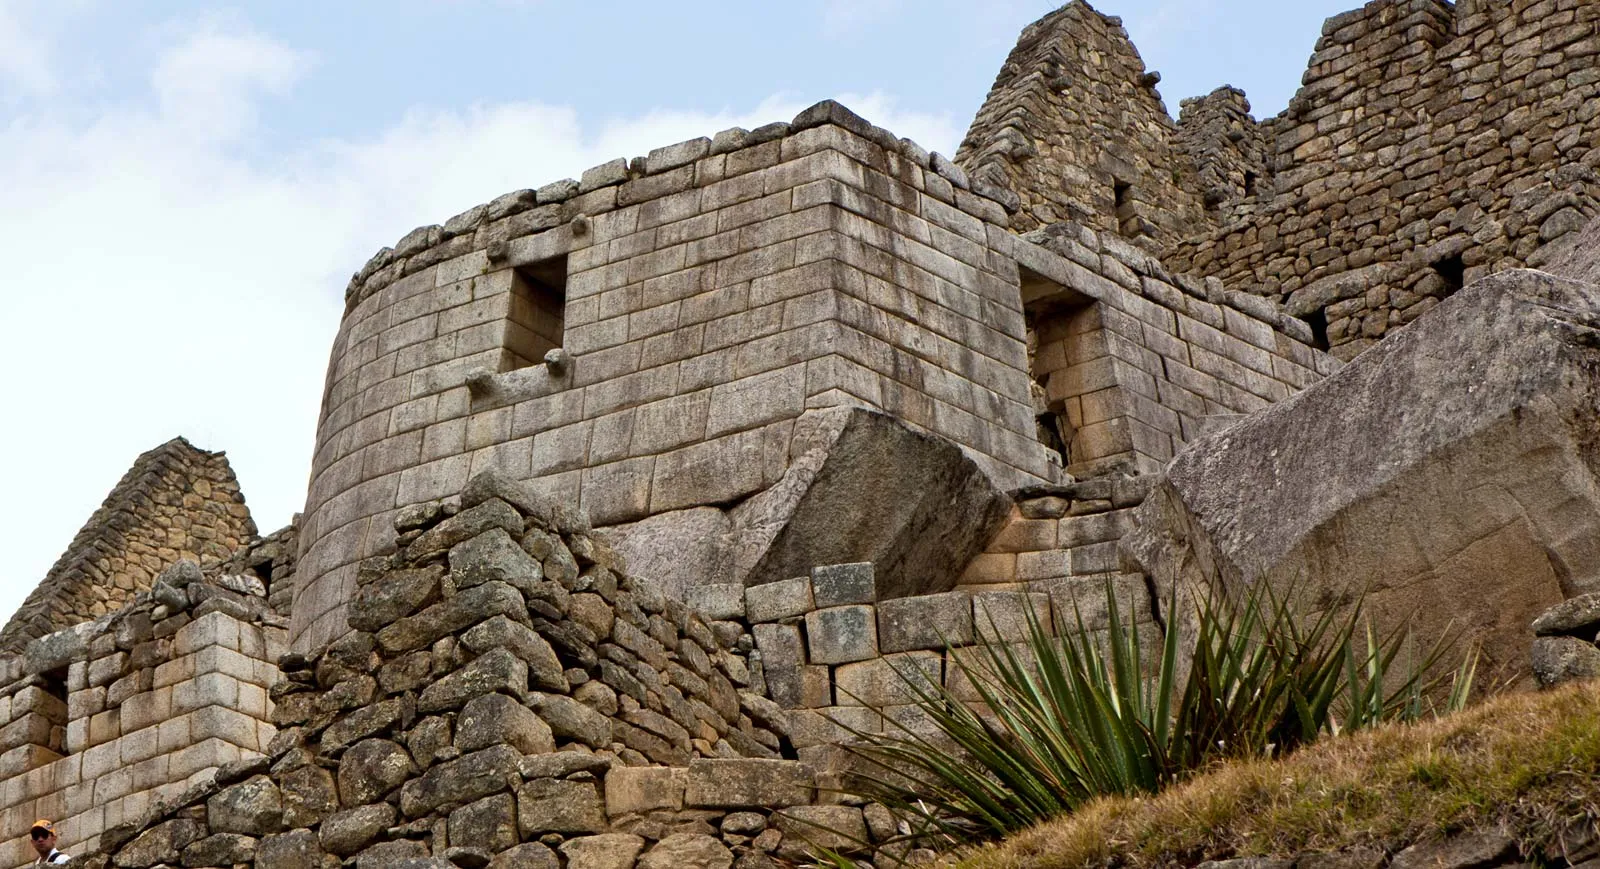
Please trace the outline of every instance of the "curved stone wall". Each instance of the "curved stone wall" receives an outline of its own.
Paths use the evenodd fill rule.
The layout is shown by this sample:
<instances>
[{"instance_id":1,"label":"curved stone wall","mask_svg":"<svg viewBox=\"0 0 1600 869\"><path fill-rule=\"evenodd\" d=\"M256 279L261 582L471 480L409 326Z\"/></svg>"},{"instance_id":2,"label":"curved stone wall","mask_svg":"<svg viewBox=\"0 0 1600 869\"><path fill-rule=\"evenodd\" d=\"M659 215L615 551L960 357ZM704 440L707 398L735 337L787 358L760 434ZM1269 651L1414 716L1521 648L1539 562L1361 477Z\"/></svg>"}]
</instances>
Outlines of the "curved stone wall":
<instances>
[{"instance_id":1,"label":"curved stone wall","mask_svg":"<svg viewBox=\"0 0 1600 869\"><path fill-rule=\"evenodd\" d=\"M795 420L807 412L842 405L866 406L955 443L1000 489L1056 480L1062 472L1036 438L1019 276L1003 206L972 192L962 170L826 101L786 124L726 132L595 167L580 178L514 193L407 236L356 274L332 354L305 513L300 574L292 631L298 649L340 636L360 559L389 550L396 510L459 491L468 476L491 466L581 505L601 527L705 506L728 508L777 483L799 447Z\"/></svg>"}]
</instances>

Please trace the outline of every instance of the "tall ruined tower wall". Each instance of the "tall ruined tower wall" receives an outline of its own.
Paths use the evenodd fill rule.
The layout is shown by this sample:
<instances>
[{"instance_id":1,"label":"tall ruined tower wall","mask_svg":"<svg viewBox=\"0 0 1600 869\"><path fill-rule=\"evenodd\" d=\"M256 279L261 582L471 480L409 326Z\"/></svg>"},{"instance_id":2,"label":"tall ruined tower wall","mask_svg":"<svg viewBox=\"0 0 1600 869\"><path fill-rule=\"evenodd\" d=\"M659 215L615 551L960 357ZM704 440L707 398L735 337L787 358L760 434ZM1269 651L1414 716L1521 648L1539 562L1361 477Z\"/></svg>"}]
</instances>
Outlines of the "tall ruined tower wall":
<instances>
[{"instance_id":1,"label":"tall ruined tower wall","mask_svg":"<svg viewBox=\"0 0 1600 869\"><path fill-rule=\"evenodd\" d=\"M1118 23L1075 1L1026 29L960 151L961 163L976 177L1011 191L1019 227L1071 219L1125 236L1159 252L1167 269L1221 279L1228 287L1279 300L1315 329L1319 342L1346 360L1466 284L1497 270L1542 263L1541 250L1596 215L1600 77L1600 6L1584 0L1462 0L1376 0L1326 22L1299 91L1284 114L1256 123L1243 92L1227 87L1184 103L1177 123L1165 115L1149 74Z\"/></svg>"},{"instance_id":2,"label":"tall ruined tower wall","mask_svg":"<svg viewBox=\"0 0 1600 869\"><path fill-rule=\"evenodd\" d=\"M1600 93L1600 6L1578 0L1446 3L1441 0L1382 0L1327 21L1301 88L1287 112L1261 125L1272 150L1270 179L1259 196L1220 206L1217 227L1171 247L1165 256L1170 267L1207 273L1258 293L1285 299L1296 313L1326 319L1327 340L1346 358L1424 312L1445 295L1493 271L1539 262L1540 248L1581 226L1596 213L1595 144L1600 128L1594 97Z\"/></svg>"},{"instance_id":3,"label":"tall ruined tower wall","mask_svg":"<svg viewBox=\"0 0 1600 869\"><path fill-rule=\"evenodd\" d=\"M1006 61L955 158L974 180L1008 190L1015 196L1013 226L1022 232L1062 221L1076 221L1097 230L1160 240L1176 240L1199 218L1198 199L1179 182L1192 171L1186 154L1172 146L1175 126L1154 87L1160 76L1149 74L1118 18L1103 16L1082 2L1073 2L1027 27Z\"/></svg>"},{"instance_id":4,"label":"tall ruined tower wall","mask_svg":"<svg viewBox=\"0 0 1600 869\"><path fill-rule=\"evenodd\" d=\"M75 537L61 557L0 632L0 650L19 653L30 640L117 611L138 592L148 590L158 573L180 560L202 561L223 558L256 535L256 529L225 454L198 449L179 437L141 455Z\"/></svg>"}]
</instances>

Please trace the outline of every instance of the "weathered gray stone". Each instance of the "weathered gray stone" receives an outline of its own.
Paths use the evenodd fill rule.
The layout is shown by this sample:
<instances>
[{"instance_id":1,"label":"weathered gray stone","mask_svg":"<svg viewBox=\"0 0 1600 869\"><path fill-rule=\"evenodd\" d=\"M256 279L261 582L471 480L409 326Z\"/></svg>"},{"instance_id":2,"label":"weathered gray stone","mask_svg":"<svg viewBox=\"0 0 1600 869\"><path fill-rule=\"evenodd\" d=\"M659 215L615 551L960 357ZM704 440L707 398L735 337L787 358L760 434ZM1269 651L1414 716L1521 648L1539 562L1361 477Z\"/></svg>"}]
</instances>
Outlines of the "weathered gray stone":
<instances>
[{"instance_id":1,"label":"weathered gray stone","mask_svg":"<svg viewBox=\"0 0 1600 869\"><path fill-rule=\"evenodd\" d=\"M676 811L683 809L687 775L687 771L681 768L646 766L642 767L619 767L606 774L604 786L606 812L613 817L632 814L643 814L657 810Z\"/></svg>"},{"instance_id":2,"label":"weathered gray stone","mask_svg":"<svg viewBox=\"0 0 1600 869\"><path fill-rule=\"evenodd\" d=\"M555 736L563 740L574 740L594 748L609 748L612 737L611 721L596 711L567 696L554 694L534 694L529 703L550 727Z\"/></svg>"},{"instance_id":3,"label":"weathered gray stone","mask_svg":"<svg viewBox=\"0 0 1600 869\"><path fill-rule=\"evenodd\" d=\"M1552 636L1566 634L1593 636L1600 627L1600 592L1593 592L1565 600L1545 612L1532 622L1531 628L1537 636Z\"/></svg>"},{"instance_id":4,"label":"weathered gray stone","mask_svg":"<svg viewBox=\"0 0 1600 869\"><path fill-rule=\"evenodd\" d=\"M319 828L320 843L325 850L340 857L347 857L360 851L375 840L379 834L396 822L395 808L387 802L361 806L331 815L323 820Z\"/></svg>"},{"instance_id":5,"label":"weathered gray stone","mask_svg":"<svg viewBox=\"0 0 1600 869\"><path fill-rule=\"evenodd\" d=\"M416 561L436 553L444 551L492 528L500 528L509 534L521 536L523 529L523 520L516 508L495 496L449 517L424 533L407 546L406 555Z\"/></svg>"},{"instance_id":6,"label":"weathered gray stone","mask_svg":"<svg viewBox=\"0 0 1600 869\"><path fill-rule=\"evenodd\" d=\"M864 660L878 656L878 646L875 608L871 606L855 605L816 610L806 615L806 633L810 662L822 664L837 664Z\"/></svg>"},{"instance_id":7,"label":"weathered gray stone","mask_svg":"<svg viewBox=\"0 0 1600 869\"><path fill-rule=\"evenodd\" d=\"M734 582L731 526L726 512L714 507L698 507L689 509L664 512L638 521L611 526L605 529L606 536L625 560L632 574L651 578L675 597L686 599L690 590L700 585L724 585Z\"/></svg>"},{"instance_id":8,"label":"weathered gray stone","mask_svg":"<svg viewBox=\"0 0 1600 869\"><path fill-rule=\"evenodd\" d=\"M456 725L455 746L464 753L502 743L509 744L525 755L541 754L554 751L555 746L551 728L533 712L517 700L502 694L490 694L474 698L463 707Z\"/></svg>"},{"instance_id":9,"label":"weathered gray stone","mask_svg":"<svg viewBox=\"0 0 1600 869\"><path fill-rule=\"evenodd\" d=\"M1600 677L1600 650L1592 641L1566 636L1548 636L1534 638L1531 653L1531 668L1539 684L1545 688L1571 681Z\"/></svg>"},{"instance_id":10,"label":"weathered gray stone","mask_svg":"<svg viewBox=\"0 0 1600 869\"><path fill-rule=\"evenodd\" d=\"M284 826L288 828L311 827L339 808L336 782L331 772L312 763L283 773L279 778L284 810L283 819Z\"/></svg>"},{"instance_id":11,"label":"weathered gray stone","mask_svg":"<svg viewBox=\"0 0 1600 869\"><path fill-rule=\"evenodd\" d=\"M872 563L857 563L817 566L812 569L811 576L814 604L819 608L856 604L870 604L874 602L876 591L874 569Z\"/></svg>"},{"instance_id":12,"label":"weathered gray stone","mask_svg":"<svg viewBox=\"0 0 1600 869\"><path fill-rule=\"evenodd\" d=\"M184 866L229 866L242 863L253 863L256 853L257 839L247 835L227 833L217 833L190 844L182 850L181 859Z\"/></svg>"},{"instance_id":13,"label":"weathered gray stone","mask_svg":"<svg viewBox=\"0 0 1600 869\"><path fill-rule=\"evenodd\" d=\"M517 792L518 825L523 837L531 839L549 833L571 834L598 833L606 829L605 810L599 792L594 783L548 779L539 779L524 784Z\"/></svg>"},{"instance_id":14,"label":"weathered gray stone","mask_svg":"<svg viewBox=\"0 0 1600 869\"><path fill-rule=\"evenodd\" d=\"M522 757L517 750L507 745L497 745L433 766L419 778L406 782L401 789L400 809L408 819L419 817L447 803L465 803L509 788L522 779L517 767Z\"/></svg>"},{"instance_id":15,"label":"weathered gray stone","mask_svg":"<svg viewBox=\"0 0 1600 869\"><path fill-rule=\"evenodd\" d=\"M405 749L392 741L381 739L369 739L358 743L345 752L339 762L338 783L340 799L344 805L353 806L376 802L415 775L416 769Z\"/></svg>"},{"instance_id":16,"label":"weathered gray stone","mask_svg":"<svg viewBox=\"0 0 1600 869\"><path fill-rule=\"evenodd\" d=\"M246 781L227 787L206 801L207 823L213 833L234 833L257 837L278 832L283 824L283 800L279 788L266 775L258 775Z\"/></svg>"},{"instance_id":17,"label":"weathered gray stone","mask_svg":"<svg viewBox=\"0 0 1600 869\"><path fill-rule=\"evenodd\" d=\"M535 842L530 842L518 845L496 856L490 864L490 869L560 869L560 861L556 854L543 844Z\"/></svg>"},{"instance_id":18,"label":"weathered gray stone","mask_svg":"<svg viewBox=\"0 0 1600 869\"><path fill-rule=\"evenodd\" d=\"M497 469L489 468L471 477L461 492L461 503L463 508L473 508L492 499L502 500L545 528L555 528L556 508L550 499L540 494L526 483L512 479ZM514 535L519 532L508 528Z\"/></svg>"},{"instance_id":19,"label":"weathered gray stone","mask_svg":"<svg viewBox=\"0 0 1600 869\"><path fill-rule=\"evenodd\" d=\"M450 575L458 588L468 588L492 581L502 581L517 589L530 599L538 596L543 582L542 565L525 551L513 537L502 528L492 528L451 548L449 555Z\"/></svg>"},{"instance_id":20,"label":"weathered gray stone","mask_svg":"<svg viewBox=\"0 0 1600 869\"><path fill-rule=\"evenodd\" d=\"M448 838L451 843L485 849L491 854L517 845L518 838L516 800L510 792L491 795L464 806L450 813L448 821Z\"/></svg>"},{"instance_id":21,"label":"weathered gray stone","mask_svg":"<svg viewBox=\"0 0 1600 869\"><path fill-rule=\"evenodd\" d=\"M324 751L335 751L362 739L380 734L405 721L413 711L406 700L393 698L354 710L324 730L321 739L321 746Z\"/></svg>"},{"instance_id":22,"label":"weathered gray stone","mask_svg":"<svg viewBox=\"0 0 1600 869\"><path fill-rule=\"evenodd\" d=\"M441 565L417 569L389 571L382 582L370 583L359 587L348 611L348 622L353 629L364 631L376 631L399 619L412 614L437 601L439 597L439 581L445 571Z\"/></svg>"},{"instance_id":23,"label":"weathered gray stone","mask_svg":"<svg viewBox=\"0 0 1600 869\"><path fill-rule=\"evenodd\" d=\"M1446 838L1417 843L1399 852L1390 863L1391 869L1471 869L1500 865L1516 853L1516 839L1501 830L1457 834Z\"/></svg>"},{"instance_id":24,"label":"weathered gray stone","mask_svg":"<svg viewBox=\"0 0 1600 869\"><path fill-rule=\"evenodd\" d=\"M812 770L799 761L752 759L697 759L690 761L685 800L690 807L724 808L768 808L805 804L811 800L815 783Z\"/></svg>"},{"instance_id":25,"label":"weathered gray stone","mask_svg":"<svg viewBox=\"0 0 1600 869\"><path fill-rule=\"evenodd\" d=\"M746 619L752 624L780 621L784 619L800 616L816 608L809 576L802 576L748 587L745 593Z\"/></svg>"},{"instance_id":26,"label":"weathered gray stone","mask_svg":"<svg viewBox=\"0 0 1600 869\"><path fill-rule=\"evenodd\" d=\"M1600 590L1600 481L1588 443L1600 387L1600 350L1590 336L1600 309L1600 288L1532 271L1506 271L1476 282L1316 385L1188 448L1168 466L1166 478L1139 507L1137 529L1122 541L1125 550L1162 589L1198 587L1209 564L1227 581L1269 581L1280 588L1315 588L1321 600L1337 601L1371 588L1365 603L1380 633L1403 624L1423 638L1466 627L1465 641L1482 643L1486 666L1525 667L1528 625L1541 613L1566 598Z\"/></svg>"},{"instance_id":27,"label":"weathered gray stone","mask_svg":"<svg viewBox=\"0 0 1600 869\"><path fill-rule=\"evenodd\" d=\"M568 869L633 869L636 860L643 849L646 840L636 835L617 833L608 833L569 839L560 846L561 853L566 857Z\"/></svg>"},{"instance_id":28,"label":"weathered gray stone","mask_svg":"<svg viewBox=\"0 0 1600 869\"><path fill-rule=\"evenodd\" d=\"M492 853L484 848L453 845L444 849L443 858L457 869L487 869L491 864L493 857Z\"/></svg>"},{"instance_id":29,"label":"weathered gray stone","mask_svg":"<svg viewBox=\"0 0 1600 869\"><path fill-rule=\"evenodd\" d=\"M255 866L259 869L303 869L320 865L323 855L315 834L308 830L301 829L260 839L257 846Z\"/></svg>"},{"instance_id":30,"label":"weathered gray stone","mask_svg":"<svg viewBox=\"0 0 1600 869\"><path fill-rule=\"evenodd\" d=\"M570 689L561 662L548 642L528 627L503 616L495 616L465 632L461 638L463 644L470 650L481 655L498 648L505 648L526 664L530 681L534 688L565 692Z\"/></svg>"},{"instance_id":31,"label":"weathered gray stone","mask_svg":"<svg viewBox=\"0 0 1600 869\"><path fill-rule=\"evenodd\" d=\"M840 666L835 672L836 702L842 706L864 705L876 708L916 704L924 694L919 694L919 688L926 693L932 692L942 681L943 654L932 650L891 654L878 658Z\"/></svg>"},{"instance_id":32,"label":"weathered gray stone","mask_svg":"<svg viewBox=\"0 0 1600 869\"><path fill-rule=\"evenodd\" d=\"M491 582L461 592L448 599L432 605L416 614L402 619L379 630L376 635L378 642L386 652L393 654L423 648L443 637L496 615L504 615L515 621L527 620L527 603L522 594L509 585L501 582Z\"/></svg>"},{"instance_id":33,"label":"weathered gray stone","mask_svg":"<svg viewBox=\"0 0 1600 869\"><path fill-rule=\"evenodd\" d=\"M916 432L886 414L854 407L807 412L796 424L796 455L777 484L736 507L730 515L737 544L734 575L747 586L756 586L808 573L813 566L869 562L875 567L877 600L949 590L972 557L981 551L1004 520L1010 501L954 443Z\"/></svg>"},{"instance_id":34,"label":"weathered gray stone","mask_svg":"<svg viewBox=\"0 0 1600 869\"><path fill-rule=\"evenodd\" d=\"M879 648L885 654L905 651L942 649L949 645L961 646L973 643L974 633L970 600L966 592L950 592L942 594L902 598L881 602L877 606Z\"/></svg>"},{"instance_id":35,"label":"weathered gray stone","mask_svg":"<svg viewBox=\"0 0 1600 869\"><path fill-rule=\"evenodd\" d=\"M436 862L427 853L427 849L423 842L412 840L396 840L376 844L363 851L356 859L356 869L398 869L403 866L413 869L448 869L448 863L441 859Z\"/></svg>"},{"instance_id":36,"label":"weathered gray stone","mask_svg":"<svg viewBox=\"0 0 1600 869\"><path fill-rule=\"evenodd\" d=\"M725 583L692 586L687 589L685 600L689 607L707 620L722 620L743 618L745 614L745 587L739 584Z\"/></svg>"},{"instance_id":37,"label":"weathered gray stone","mask_svg":"<svg viewBox=\"0 0 1600 869\"><path fill-rule=\"evenodd\" d=\"M522 777L526 779L545 778L564 778L579 772L588 772L603 777L614 763L609 756L591 754L580 751L568 750L549 754L524 757L519 766Z\"/></svg>"},{"instance_id":38,"label":"weathered gray stone","mask_svg":"<svg viewBox=\"0 0 1600 869\"><path fill-rule=\"evenodd\" d=\"M774 813L771 823L784 834L778 854L794 858L810 856L820 847L844 854L858 853L862 848L862 843L870 841L861 808L846 806L797 806Z\"/></svg>"},{"instance_id":39,"label":"weathered gray stone","mask_svg":"<svg viewBox=\"0 0 1600 869\"><path fill-rule=\"evenodd\" d=\"M180 818L161 823L142 833L118 851L113 862L117 867L147 867L160 863L177 863L183 849L207 835L206 826L188 818Z\"/></svg>"},{"instance_id":40,"label":"weathered gray stone","mask_svg":"<svg viewBox=\"0 0 1600 869\"><path fill-rule=\"evenodd\" d=\"M496 692L502 692L521 697L527 693L528 669L526 664L505 648L495 648L426 688L418 698L418 710L425 713L437 712L456 708L475 697Z\"/></svg>"},{"instance_id":41,"label":"weathered gray stone","mask_svg":"<svg viewBox=\"0 0 1600 869\"><path fill-rule=\"evenodd\" d=\"M638 869L730 869L733 861L732 853L718 840L708 835L692 833L675 833L664 838L652 847L637 863Z\"/></svg>"}]
</instances>

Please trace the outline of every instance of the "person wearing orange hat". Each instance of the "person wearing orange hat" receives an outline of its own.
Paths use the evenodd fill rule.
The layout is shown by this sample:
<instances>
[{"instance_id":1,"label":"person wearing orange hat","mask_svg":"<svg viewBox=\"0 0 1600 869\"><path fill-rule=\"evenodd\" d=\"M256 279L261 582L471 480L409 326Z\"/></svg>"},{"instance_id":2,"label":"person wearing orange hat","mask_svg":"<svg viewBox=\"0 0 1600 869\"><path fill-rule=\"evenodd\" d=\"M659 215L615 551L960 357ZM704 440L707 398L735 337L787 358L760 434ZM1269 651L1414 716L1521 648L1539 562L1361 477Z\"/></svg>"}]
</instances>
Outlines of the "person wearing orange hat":
<instances>
[{"instance_id":1,"label":"person wearing orange hat","mask_svg":"<svg viewBox=\"0 0 1600 869\"><path fill-rule=\"evenodd\" d=\"M72 860L70 856L61 852L56 849L57 835L53 822L47 819L39 819L32 826L30 832L31 844L39 856L35 865L50 865L65 864Z\"/></svg>"}]
</instances>

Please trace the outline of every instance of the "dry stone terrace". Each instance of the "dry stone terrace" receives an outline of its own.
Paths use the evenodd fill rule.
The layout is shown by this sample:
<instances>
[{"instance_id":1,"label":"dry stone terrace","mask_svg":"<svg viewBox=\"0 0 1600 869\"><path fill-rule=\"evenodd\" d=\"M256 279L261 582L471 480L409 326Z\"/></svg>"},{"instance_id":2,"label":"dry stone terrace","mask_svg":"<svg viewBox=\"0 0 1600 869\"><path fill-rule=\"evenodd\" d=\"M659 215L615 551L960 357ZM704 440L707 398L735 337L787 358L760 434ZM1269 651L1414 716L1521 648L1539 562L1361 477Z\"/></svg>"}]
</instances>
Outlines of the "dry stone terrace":
<instances>
[{"instance_id":1,"label":"dry stone terrace","mask_svg":"<svg viewBox=\"0 0 1600 869\"><path fill-rule=\"evenodd\" d=\"M1469 599L1468 638L1491 641L1490 660L1551 683L1600 671L1595 644L1590 365L1600 229L1572 232L1593 213L1596 6L1583 0L1381 0L1328 21L1300 93L1284 115L1257 123L1237 88L1185 101L1174 121L1119 20L1074 1L1025 29L953 161L896 136L829 100L788 121L681 142L503 197L408 234L353 275L329 367L305 510L287 529L259 539L225 459L176 440L140 458L0 638L0 859L22 863L33 818L57 818L65 846L91 867L468 867L566 869L787 866L826 844L879 862L909 856L886 809L840 795L854 734L925 728L906 679L936 682L971 698L960 664L980 641L1019 642L1030 620L1104 626L1106 587L1138 621L1163 628L1152 599L1205 582L1304 580L1317 604L1335 605L1351 583L1377 582L1379 618L1403 624L1424 600Z\"/></svg>"}]
</instances>

